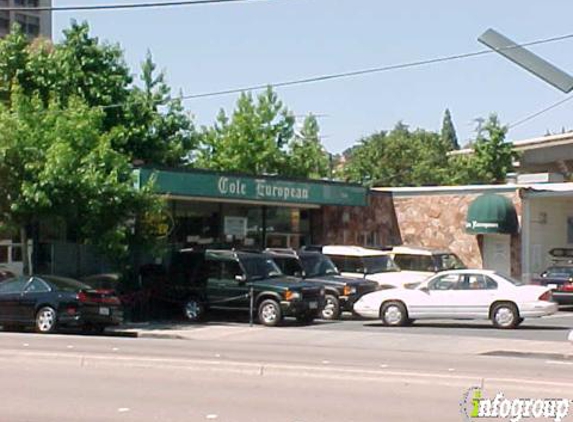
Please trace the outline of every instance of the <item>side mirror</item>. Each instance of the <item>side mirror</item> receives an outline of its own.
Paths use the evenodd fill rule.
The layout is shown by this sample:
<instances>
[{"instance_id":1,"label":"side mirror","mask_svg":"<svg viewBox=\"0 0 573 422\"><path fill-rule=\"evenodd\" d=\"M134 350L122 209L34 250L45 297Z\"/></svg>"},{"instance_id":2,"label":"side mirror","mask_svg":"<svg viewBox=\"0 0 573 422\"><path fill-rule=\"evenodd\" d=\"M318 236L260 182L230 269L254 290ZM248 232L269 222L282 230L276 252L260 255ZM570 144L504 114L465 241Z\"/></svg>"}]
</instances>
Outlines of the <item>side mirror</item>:
<instances>
[{"instance_id":1,"label":"side mirror","mask_svg":"<svg viewBox=\"0 0 573 422\"><path fill-rule=\"evenodd\" d=\"M419 290L425 293L429 294L430 291L428 287L426 286L422 287L420 287Z\"/></svg>"},{"instance_id":2,"label":"side mirror","mask_svg":"<svg viewBox=\"0 0 573 422\"><path fill-rule=\"evenodd\" d=\"M304 272L300 271L295 271L293 275L295 277L300 278L304 278L305 276Z\"/></svg>"},{"instance_id":3,"label":"side mirror","mask_svg":"<svg viewBox=\"0 0 573 422\"><path fill-rule=\"evenodd\" d=\"M236 281L241 284L241 283L245 283L247 280L246 276L244 275L236 275L235 277L235 281Z\"/></svg>"}]
</instances>

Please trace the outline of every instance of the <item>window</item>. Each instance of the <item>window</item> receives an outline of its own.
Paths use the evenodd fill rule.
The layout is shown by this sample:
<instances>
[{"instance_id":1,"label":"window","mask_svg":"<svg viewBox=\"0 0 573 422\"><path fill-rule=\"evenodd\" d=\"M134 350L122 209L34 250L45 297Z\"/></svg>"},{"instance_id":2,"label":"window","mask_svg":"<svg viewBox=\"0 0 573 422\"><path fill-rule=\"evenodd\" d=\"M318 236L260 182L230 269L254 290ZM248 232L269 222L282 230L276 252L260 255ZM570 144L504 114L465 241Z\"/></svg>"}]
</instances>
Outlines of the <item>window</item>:
<instances>
[{"instance_id":1,"label":"window","mask_svg":"<svg viewBox=\"0 0 573 422\"><path fill-rule=\"evenodd\" d=\"M436 290L440 291L447 290L452 290L457 285L459 280L459 276L454 274L450 274L443 276L439 277L431 281L428 285L428 290Z\"/></svg>"},{"instance_id":2,"label":"window","mask_svg":"<svg viewBox=\"0 0 573 422\"><path fill-rule=\"evenodd\" d=\"M40 19L35 16L31 16L20 13L16 13L15 18L16 22L21 26L23 31L27 34L31 36L38 36L40 31L39 32L40 26Z\"/></svg>"},{"instance_id":3,"label":"window","mask_svg":"<svg viewBox=\"0 0 573 422\"><path fill-rule=\"evenodd\" d=\"M221 266L219 261L206 261L207 273L207 278L212 279L219 279L221 272Z\"/></svg>"},{"instance_id":4,"label":"window","mask_svg":"<svg viewBox=\"0 0 573 422\"><path fill-rule=\"evenodd\" d=\"M37 8L39 5L39 0L15 0L15 7L24 7Z\"/></svg>"},{"instance_id":5,"label":"window","mask_svg":"<svg viewBox=\"0 0 573 422\"><path fill-rule=\"evenodd\" d=\"M466 274L455 289L462 290L489 290L497 289L497 283L492 279L481 274Z\"/></svg>"},{"instance_id":6,"label":"window","mask_svg":"<svg viewBox=\"0 0 573 422\"><path fill-rule=\"evenodd\" d=\"M234 261L224 261L220 262L221 266L221 279L226 280L235 280L235 276L241 276L242 272L238 262Z\"/></svg>"},{"instance_id":7,"label":"window","mask_svg":"<svg viewBox=\"0 0 573 422\"><path fill-rule=\"evenodd\" d=\"M6 246L2 245L1 247L0 245L0 263L8 263L9 250L8 246Z\"/></svg>"},{"instance_id":8,"label":"window","mask_svg":"<svg viewBox=\"0 0 573 422\"><path fill-rule=\"evenodd\" d=\"M0 294L8 294L19 293L23 290L27 283L29 279L24 277L20 277L7 281L0 284Z\"/></svg>"},{"instance_id":9,"label":"window","mask_svg":"<svg viewBox=\"0 0 573 422\"><path fill-rule=\"evenodd\" d=\"M431 256L427 255L401 254L397 254L394 258L395 263L403 270L416 271L430 272L434 272L434 267Z\"/></svg>"},{"instance_id":10,"label":"window","mask_svg":"<svg viewBox=\"0 0 573 422\"><path fill-rule=\"evenodd\" d=\"M296 258L283 258L273 257L273 259L278 266L285 275L294 276L301 276L303 271L302 266Z\"/></svg>"},{"instance_id":11,"label":"window","mask_svg":"<svg viewBox=\"0 0 573 422\"><path fill-rule=\"evenodd\" d=\"M50 287L43 281L41 279L35 278L34 278L32 282L28 284L25 290L26 293L40 293L47 292L51 291Z\"/></svg>"}]
</instances>

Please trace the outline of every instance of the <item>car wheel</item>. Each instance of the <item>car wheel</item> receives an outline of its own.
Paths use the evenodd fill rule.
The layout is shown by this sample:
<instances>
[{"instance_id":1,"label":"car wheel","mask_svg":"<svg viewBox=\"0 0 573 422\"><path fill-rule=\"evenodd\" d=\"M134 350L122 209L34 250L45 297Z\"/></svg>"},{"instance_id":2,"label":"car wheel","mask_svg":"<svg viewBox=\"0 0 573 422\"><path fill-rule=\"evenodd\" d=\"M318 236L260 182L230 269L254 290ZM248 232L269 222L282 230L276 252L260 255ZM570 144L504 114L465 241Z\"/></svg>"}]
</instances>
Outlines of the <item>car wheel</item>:
<instances>
[{"instance_id":1,"label":"car wheel","mask_svg":"<svg viewBox=\"0 0 573 422\"><path fill-rule=\"evenodd\" d=\"M196 298L190 298L184 303L183 312L185 317L187 321L192 322L197 322L203 317L204 313L204 307L201 301Z\"/></svg>"},{"instance_id":2,"label":"car wheel","mask_svg":"<svg viewBox=\"0 0 573 422\"><path fill-rule=\"evenodd\" d=\"M336 320L340 318L340 304L338 298L333 295L325 295L325 305L322 311L321 310L321 315L322 319L329 320Z\"/></svg>"},{"instance_id":3,"label":"car wheel","mask_svg":"<svg viewBox=\"0 0 573 422\"><path fill-rule=\"evenodd\" d=\"M56 311L51 307L47 306L42 308L37 312L36 317L36 331L40 333L53 333L56 329L56 324L57 320Z\"/></svg>"},{"instance_id":4,"label":"car wheel","mask_svg":"<svg viewBox=\"0 0 573 422\"><path fill-rule=\"evenodd\" d=\"M267 299L262 302L259 306L258 313L259 320L263 325L268 326L277 326L281 322L283 318L282 313L280 306L276 301L271 299Z\"/></svg>"},{"instance_id":5,"label":"car wheel","mask_svg":"<svg viewBox=\"0 0 573 422\"><path fill-rule=\"evenodd\" d=\"M388 302L383 305L381 309L381 318L383 323L388 326L402 326L406 324L408 320L407 310L403 304L399 302Z\"/></svg>"},{"instance_id":6,"label":"car wheel","mask_svg":"<svg viewBox=\"0 0 573 422\"><path fill-rule=\"evenodd\" d=\"M493 309L492 314L492 320L493 324L496 328L507 329L511 329L517 327L520 322L520 318L517 309L514 304L508 303L497 304Z\"/></svg>"}]
</instances>

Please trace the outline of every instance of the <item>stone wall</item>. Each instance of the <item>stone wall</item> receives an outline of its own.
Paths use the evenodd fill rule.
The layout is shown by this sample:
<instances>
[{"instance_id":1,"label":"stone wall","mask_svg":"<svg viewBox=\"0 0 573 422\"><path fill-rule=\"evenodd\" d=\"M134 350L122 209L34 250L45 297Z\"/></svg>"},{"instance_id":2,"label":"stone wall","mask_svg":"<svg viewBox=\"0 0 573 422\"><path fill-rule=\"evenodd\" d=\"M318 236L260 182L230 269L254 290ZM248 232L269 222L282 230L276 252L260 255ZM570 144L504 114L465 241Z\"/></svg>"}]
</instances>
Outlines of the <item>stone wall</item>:
<instances>
[{"instance_id":1,"label":"stone wall","mask_svg":"<svg viewBox=\"0 0 573 422\"><path fill-rule=\"evenodd\" d=\"M394 202L399 228L404 245L421 246L439 249L448 249L455 253L470 267L481 268L483 264L483 256L482 252L483 240L481 235L470 235L465 232L465 226L468 207L481 193L464 194L460 193L453 194L427 194L412 196L398 196L394 198ZM520 234L511 236L511 273L518 276L521 272L521 245ZM521 202L517 193L505 194L515 205L518 216L521 215Z\"/></svg>"},{"instance_id":2,"label":"stone wall","mask_svg":"<svg viewBox=\"0 0 573 422\"><path fill-rule=\"evenodd\" d=\"M402 244L391 193L371 192L368 196L368 205L364 207L348 207L327 206L314 211L312 215L313 223L313 242L319 244L339 244L369 246L381 246Z\"/></svg>"}]
</instances>

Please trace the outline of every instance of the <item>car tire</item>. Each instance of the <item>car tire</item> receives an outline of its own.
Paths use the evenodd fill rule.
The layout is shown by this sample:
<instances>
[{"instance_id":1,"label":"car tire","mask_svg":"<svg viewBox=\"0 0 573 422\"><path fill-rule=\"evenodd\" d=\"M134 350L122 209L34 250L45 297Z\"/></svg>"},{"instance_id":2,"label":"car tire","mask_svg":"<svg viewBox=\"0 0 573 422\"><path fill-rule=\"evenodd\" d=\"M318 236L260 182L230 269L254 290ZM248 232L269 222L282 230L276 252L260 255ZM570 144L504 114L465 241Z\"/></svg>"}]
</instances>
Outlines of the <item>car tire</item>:
<instances>
[{"instance_id":1,"label":"car tire","mask_svg":"<svg viewBox=\"0 0 573 422\"><path fill-rule=\"evenodd\" d=\"M201 320L204 316L205 310L203 303L199 299L195 297L191 297L186 300L183 306L183 315L188 322L197 322Z\"/></svg>"},{"instance_id":2,"label":"car tire","mask_svg":"<svg viewBox=\"0 0 573 422\"><path fill-rule=\"evenodd\" d=\"M501 303L494 306L491 315L492 323L496 328L505 329L512 329L517 327L521 321L518 311L515 305L511 303Z\"/></svg>"},{"instance_id":3,"label":"car tire","mask_svg":"<svg viewBox=\"0 0 573 422\"><path fill-rule=\"evenodd\" d=\"M325 304L320 314L322 319L327 320L339 320L341 312L340 311L340 303L337 297L333 295L327 294L325 297Z\"/></svg>"},{"instance_id":4,"label":"car tire","mask_svg":"<svg viewBox=\"0 0 573 422\"><path fill-rule=\"evenodd\" d=\"M40 309L36 315L35 324L36 332L44 334L52 333L56 331L57 319L57 315L55 309L49 306L45 306Z\"/></svg>"},{"instance_id":5,"label":"car tire","mask_svg":"<svg viewBox=\"0 0 573 422\"><path fill-rule=\"evenodd\" d=\"M281 323L283 318L282 311L278 302L274 300L270 299L266 299L261 302L258 308L258 318L260 323L266 326L276 326Z\"/></svg>"},{"instance_id":6,"label":"car tire","mask_svg":"<svg viewBox=\"0 0 573 422\"><path fill-rule=\"evenodd\" d=\"M409 321L407 311L403 303L395 301L391 301L383 304L381 308L380 315L382 322L387 326L404 326Z\"/></svg>"}]
</instances>

